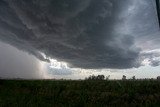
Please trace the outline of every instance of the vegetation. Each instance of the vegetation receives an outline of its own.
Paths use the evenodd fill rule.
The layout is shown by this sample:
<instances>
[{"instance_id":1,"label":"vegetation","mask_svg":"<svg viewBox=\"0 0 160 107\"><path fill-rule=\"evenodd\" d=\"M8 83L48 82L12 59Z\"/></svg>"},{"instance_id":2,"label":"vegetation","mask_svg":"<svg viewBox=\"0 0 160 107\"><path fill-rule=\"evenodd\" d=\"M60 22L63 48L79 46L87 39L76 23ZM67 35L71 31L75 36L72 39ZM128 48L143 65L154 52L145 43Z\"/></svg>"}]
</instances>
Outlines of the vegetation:
<instances>
[{"instance_id":1,"label":"vegetation","mask_svg":"<svg viewBox=\"0 0 160 107\"><path fill-rule=\"evenodd\" d=\"M125 107L129 106L134 107L159 107L160 105L160 81L154 80L123 80L125 81L117 80L85 80L83 81L79 80L75 81L69 80L0 80L0 107L107 107L117 107L115 106L121 107Z\"/></svg>"},{"instance_id":2,"label":"vegetation","mask_svg":"<svg viewBox=\"0 0 160 107\"><path fill-rule=\"evenodd\" d=\"M96 75L91 75L87 78L85 79L88 80L104 80L105 78L105 76L103 75L94 76Z\"/></svg>"}]
</instances>

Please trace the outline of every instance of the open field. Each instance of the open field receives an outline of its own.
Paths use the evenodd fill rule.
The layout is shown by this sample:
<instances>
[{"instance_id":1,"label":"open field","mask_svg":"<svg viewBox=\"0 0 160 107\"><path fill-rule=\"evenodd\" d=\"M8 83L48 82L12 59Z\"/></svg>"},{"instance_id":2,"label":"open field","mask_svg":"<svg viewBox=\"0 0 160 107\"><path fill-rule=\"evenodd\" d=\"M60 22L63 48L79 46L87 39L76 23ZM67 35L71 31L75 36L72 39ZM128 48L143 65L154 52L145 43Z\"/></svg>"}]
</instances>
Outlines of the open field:
<instances>
[{"instance_id":1,"label":"open field","mask_svg":"<svg viewBox=\"0 0 160 107\"><path fill-rule=\"evenodd\" d=\"M123 107L128 106L135 107L133 106L142 107L159 107L160 105L160 81L154 80L137 80L133 81L131 80L121 81L115 80L111 81L101 80L96 81L96 80L77 81L67 80L0 80L0 107L107 107L114 106Z\"/></svg>"}]
</instances>

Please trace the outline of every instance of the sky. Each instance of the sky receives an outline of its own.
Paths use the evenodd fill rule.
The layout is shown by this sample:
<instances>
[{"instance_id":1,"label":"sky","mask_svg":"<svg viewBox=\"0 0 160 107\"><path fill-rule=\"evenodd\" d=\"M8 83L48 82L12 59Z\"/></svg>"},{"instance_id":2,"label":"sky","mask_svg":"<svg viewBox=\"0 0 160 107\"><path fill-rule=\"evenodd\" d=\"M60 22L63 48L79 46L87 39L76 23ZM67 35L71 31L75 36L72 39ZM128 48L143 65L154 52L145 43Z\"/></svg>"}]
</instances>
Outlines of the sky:
<instances>
[{"instance_id":1,"label":"sky","mask_svg":"<svg viewBox=\"0 0 160 107\"><path fill-rule=\"evenodd\" d=\"M0 78L16 78L39 79L47 79L51 78L60 79L62 78L67 79L83 79L90 75L99 75L97 74L110 75L110 79L118 79L122 78L122 75L126 75L128 79L135 75L138 78L156 78L160 73L160 31L155 4L155 0L80 0L82 1L74 0L31 0L33 1L25 0L1 0L0 3Z\"/></svg>"}]
</instances>

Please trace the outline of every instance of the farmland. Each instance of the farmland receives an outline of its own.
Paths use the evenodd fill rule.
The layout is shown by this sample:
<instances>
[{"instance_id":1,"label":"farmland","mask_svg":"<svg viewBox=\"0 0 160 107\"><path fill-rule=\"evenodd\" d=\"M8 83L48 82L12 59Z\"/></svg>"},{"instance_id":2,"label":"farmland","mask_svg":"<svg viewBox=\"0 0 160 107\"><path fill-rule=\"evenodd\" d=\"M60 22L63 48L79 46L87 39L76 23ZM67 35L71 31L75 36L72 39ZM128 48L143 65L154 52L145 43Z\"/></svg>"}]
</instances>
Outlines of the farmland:
<instances>
[{"instance_id":1,"label":"farmland","mask_svg":"<svg viewBox=\"0 0 160 107\"><path fill-rule=\"evenodd\" d=\"M0 107L107 107L105 106L114 107L116 106L121 107L125 107L129 106L134 107L134 106L139 107L159 107L160 105L160 81L154 80L124 80L126 81L118 80L0 80Z\"/></svg>"}]
</instances>

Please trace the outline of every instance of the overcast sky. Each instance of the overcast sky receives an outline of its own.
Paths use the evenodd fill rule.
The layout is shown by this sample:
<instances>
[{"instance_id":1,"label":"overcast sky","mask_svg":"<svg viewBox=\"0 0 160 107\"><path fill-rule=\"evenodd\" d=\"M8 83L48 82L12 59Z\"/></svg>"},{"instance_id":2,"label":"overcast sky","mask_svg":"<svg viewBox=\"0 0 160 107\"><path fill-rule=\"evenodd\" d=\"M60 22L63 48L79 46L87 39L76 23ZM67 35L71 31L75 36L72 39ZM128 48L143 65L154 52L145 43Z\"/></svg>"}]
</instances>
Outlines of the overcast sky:
<instances>
[{"instance_id":1,"label":"overcast sky","mask_svg":"<svg viewBox=\"0 0 160 107\"><path fill-rule=\"evenodd\" d=\"M158 24L156 9L154 0L80 0L31 0L33 1L25 0L1 0L0 3L0 76L7 78L58 78L75 79L84 78L89 75L95 74L96 75L100 74L111 75L111 79L121 78L124 74L129 78L134 75L138 78L154 78L160 74L160 30Z\"/></svg>"}]
</instances>

